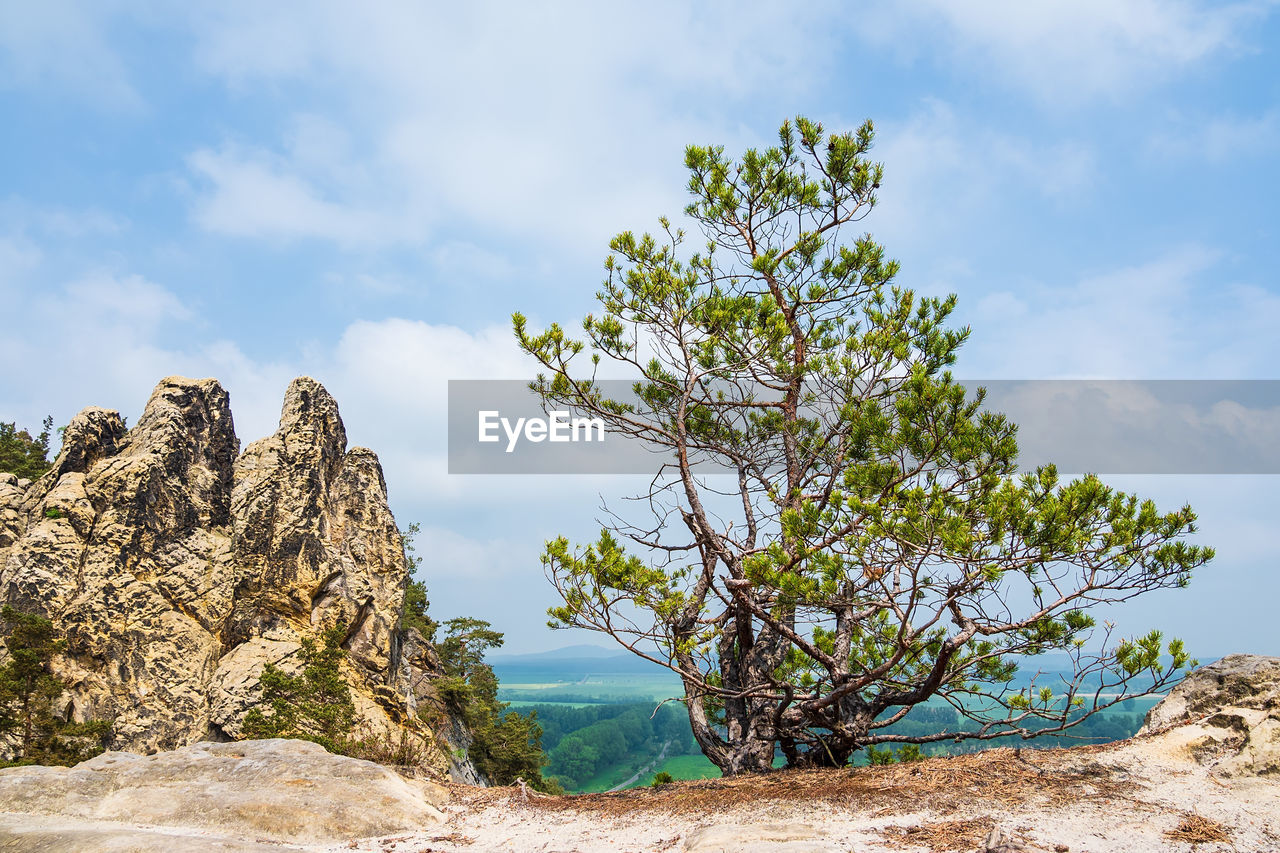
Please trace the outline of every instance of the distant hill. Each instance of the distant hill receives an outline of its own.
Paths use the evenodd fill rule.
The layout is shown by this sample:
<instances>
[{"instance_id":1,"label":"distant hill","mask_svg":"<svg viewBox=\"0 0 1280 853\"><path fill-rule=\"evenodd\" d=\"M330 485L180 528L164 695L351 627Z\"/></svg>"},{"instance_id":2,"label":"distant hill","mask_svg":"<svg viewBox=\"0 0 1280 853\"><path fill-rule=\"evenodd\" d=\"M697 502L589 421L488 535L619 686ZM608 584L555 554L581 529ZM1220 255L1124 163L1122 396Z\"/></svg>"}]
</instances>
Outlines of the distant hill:
<instances>
[{"instance_id":1,"label":"distant hill","mask_svg":"<svg viewBox=\"0 0 1280 853\"><path fill-rule=\"evenodd\" d=\"M639 656L626 652L603 655L558 656L559 649L554 652L489 658L490 663L501 682L541 682L563 680L575 680L584 675L628 674L671 675L670 671Z\"/></svg>"},{"instance_id":2,"label":"distant hill","mask_svg":"<svg viewBox=\"0 0 1280 853\"><path fill-rule=\"evenodd\" d=\"M501 683L513 685L565 681L577 681L584 677L603 678L610 676L644 675L662 680L678 681L677 676L669 670L618 647L613 649L587 644L579 644L537 653L492 655L488 659ZM1013 689L1029 685L1034 677L1036 685L1062 689L1064 682L1071 679L1073 669L1070 657L1066 654L1054 653L1020 659L1018 672L1011 683ZM1096 677L1084 680L1082 689L1088 690L1090 684L1096 684Z\"/></svg>"},{"instance_id":3,"label":"distant hill","mask_svg":"<svg viewBox=\"0 0 1280 853\"><path fill-rule=\"evenodd\" d=\"M638 676L643 676L646 683L656 680L678 683L678 678L667 669L618 647L611 649L593 645L580 644L544 652L513 655L495 655L487 658L502 685L543 684L550 682L578 682L588 678L599 681L630 683Z\"/></svg>"},{"instance_id":4,"label":"distant hill","mask_svg":"<svg viewBox=\"0 0 1280 853\"><path fill-rule=\"evenodd\" d=\"M488 661L493 664L553 662L568 659L599 659L623 656L633 656L616 646L611 648L588 644L577 644L542 652L518 654L497 654L487 656Z\"/></svg>"}]
</instances>

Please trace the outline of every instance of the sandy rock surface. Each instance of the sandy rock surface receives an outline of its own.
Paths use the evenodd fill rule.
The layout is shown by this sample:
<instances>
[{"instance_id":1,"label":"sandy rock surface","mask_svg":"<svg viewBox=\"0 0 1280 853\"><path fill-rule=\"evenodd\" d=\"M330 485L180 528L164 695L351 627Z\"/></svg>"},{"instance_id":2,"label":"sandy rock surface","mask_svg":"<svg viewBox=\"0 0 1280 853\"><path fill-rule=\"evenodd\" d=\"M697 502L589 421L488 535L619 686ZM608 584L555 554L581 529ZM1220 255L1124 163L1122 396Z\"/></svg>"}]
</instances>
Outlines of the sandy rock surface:
<instances>
[{"instance_id":1,"label":"sandy rock surface","mask_svg":"<svg viewBox=\"0 0 1280 853\"><path fill-rule=\"evenodd\" d=\"M332 755L313 743L291 740L267 740L225 744L205 743L149 756L116 752L104 754L74 767L21 767L0 771L0 850L96 851L101 850L280 850L279 841L307 850L307 845L414 830L439 824L444 817L433 803L443 803L446 795L436 784L407 780L378 764Z\"/></svg>"},{"instance_id":2,"label":"sandy rock surface","mask_svg":"<svg viewBox=\"0 0 1280 853\"><path fill-rule=\"evenodd\" d=\"M378 765L328 755L314 746L285 741L204 744L152 757L106 755L73 769L21 768L0 772L0 850L11 851L283 851L393 853L431 853L492 851L581 853L675 851L758 853L929 851L1128 853L1280 853L1280 784L1268 776L1220 778L1184 749L1174 730L1113 745L1062 750L998 749L981 754L854 770L786 771L754 777L679 783L612 794L523 798L516 788L485 789L453 784L445 788L400 778Z\"/></svg>"},{"instance_id":3,"label":"sandy rock surface","mask_svg":"<svg viewBox=\"0 0 1280 853\"><path fill-rule=\"evenodd\" d=\"M1049 750L1002 748L978 754L858 770L780 771L760 777L677 783L655 790L524 800L514 791L455 788L442 829L398 839L362 842L355 849L404 853L492 850L529 851L777 851L866 851L1026 853L1182 853L1280 853L1280 773L1275 772L1275 722L1280 703L1280 659L1234 654L1193 673L1150 713L1142 735L1116 744Z\"/></svg>"},{"instance_id":4,"label":"sandy rock surface","mask_svg":"<svg viewBox=\"0 0 1280 853\"><path fill-rule=\"evenodd\" d=\"M823 833L815 826L802 823L781 824L777 823L744 823L740 824L715 824L695 829L687 833L682 846L688 853L776 853L821 853L829 848L827 842L822 840Z\"/></svg>"},{"instance_id":5,"label":"sandy rock surface","mask_svg":"<svg viewBox=\"0 0 1280 853\"><path fill-rule=\"evenodd\" d=\"M515 791L455 789L442 828L393 840L362 841L353 849L405 853L457 851L578 851L582 853L670 851L845 851L849 853L952 851L959 853L1071 853L1280 853L1280 781L1268 776L1219 778L1180 745L1175 731L1111 745L1063 750L999 749L976 755L849 771L782 771L758 778L677 783L664 788L523 802ZM987 847L993 829L1000 843Z\"/></svg>"},{"instance_id":6,"label":"sandy rock surface","mask_svg":"<svg viewBox=\"0 0 1280 853\"><path fill-rule=\"evenodd\" d=\"M1160 703L1149 712L1142 732L1155 732L1179 726L1166 740L1174 741L1197 761L1222 776L1270 776L1280 779L1280 658L1252 655L1234 654L1200 668L1190 674Z\"/></svg>"}]
</instances>

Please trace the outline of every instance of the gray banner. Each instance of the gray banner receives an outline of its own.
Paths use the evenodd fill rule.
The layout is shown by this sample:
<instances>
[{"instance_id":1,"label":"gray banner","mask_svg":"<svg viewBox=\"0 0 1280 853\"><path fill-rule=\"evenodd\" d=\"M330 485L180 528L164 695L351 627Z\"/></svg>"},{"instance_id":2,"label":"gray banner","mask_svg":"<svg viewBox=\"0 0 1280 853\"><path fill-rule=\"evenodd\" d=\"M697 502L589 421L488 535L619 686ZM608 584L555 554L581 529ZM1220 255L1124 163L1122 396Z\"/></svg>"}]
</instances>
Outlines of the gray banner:
<instances>
[{"instance_id":1,"label":"gray banner","mask_svg":"<svg viewBox=\"0 0 1280 853\"><path fill-rule=\"evenodd\" d=\"M1004 413L1018 426L1019 464L1025 471L1052 462L1064 473L1135 474L1280 474L1280 380L961 380L968 389L987 388L985 410ZM612 432L572 412L545 410L526 382L517 380L451 380L448 384L448 461L450 474L654 474L670 457L670 452ZM632 383L623 379L598 382L607 397L618 400L633 400ZM715 473L714 466L702 465L704 473Z\"/></svg>"}]
</instances>

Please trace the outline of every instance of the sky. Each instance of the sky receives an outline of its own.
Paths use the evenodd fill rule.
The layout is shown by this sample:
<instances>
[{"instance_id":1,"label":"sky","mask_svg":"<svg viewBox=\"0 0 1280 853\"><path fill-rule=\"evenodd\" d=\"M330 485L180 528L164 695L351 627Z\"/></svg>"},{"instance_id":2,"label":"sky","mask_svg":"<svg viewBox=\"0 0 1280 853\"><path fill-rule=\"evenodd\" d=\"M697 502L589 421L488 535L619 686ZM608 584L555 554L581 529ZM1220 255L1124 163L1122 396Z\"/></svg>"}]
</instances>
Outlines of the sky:
<instances>
[{"instance_id":1,"label":"sky","mask_svg":"<svg viewBox=\"0 0 1280 853\"><path fill-rule=\"evenodd\" d=\"M0 4L0 360L0 421L64 423L88 404L117 409L134 423L155 383L166 375L216 376L230 392L241 446L274 430L286 384L298 374L317 377L338 399L351 442L379 453L398 522L421 525L418 547L435 617L480 616L507 634L507 653L607 639L545 628L545 609L557 602L538 561L543 540L592 537L600 504L637 491L644 480L613 476L450 476L445 462L445 390L448 379L528 379L535 371L513 344L510 313L573 325L592 309L611 235L679 216L686 202L682 152L689 143L724 145L729 154L771 143L782 120L803 114L843 132L871 118L886 176L866 228L903 266L898 282L927 295L958 294L957 322L973 327L955 373L982 378L1276 379L1280 320L1280 4L1118 0L762 4L758 3L136 3L49 1ZM1173 508L1191 502L1218 559L1197 572L1190 589L1140 598L1112 616L1124 633L1161 627L1203 658L1235 651L1280 654L1273 602L1280 600L1275 544L1280 487L1278 476L1134 475L1107 479Z\"/></svg>"}]
</instances>

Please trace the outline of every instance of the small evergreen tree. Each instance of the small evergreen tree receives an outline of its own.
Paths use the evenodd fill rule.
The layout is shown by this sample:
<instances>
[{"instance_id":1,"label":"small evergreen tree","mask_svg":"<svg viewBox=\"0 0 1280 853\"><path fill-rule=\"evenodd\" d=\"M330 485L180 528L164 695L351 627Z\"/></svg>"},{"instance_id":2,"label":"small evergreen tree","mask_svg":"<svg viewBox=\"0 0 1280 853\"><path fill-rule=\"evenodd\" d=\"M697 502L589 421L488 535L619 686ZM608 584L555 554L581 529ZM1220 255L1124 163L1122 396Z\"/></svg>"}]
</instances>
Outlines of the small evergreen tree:
<instances>
[{"instance_id":1,"label":"small evergreen tree","mask_svg":"<svg viewBox=\"0 0 1280 853\"><path fill-rule=\"evenodd\" d=\"M58 639L55 628L49 620L36 614L24 613L6 604L0 612L7 659L0 666L0 736L13 737L15 758L10 764L36 764L73 765L103 751L111 731L111 723L107 721L74 722L57 718L53 704L66 689L67 684L51 672L51 660L65 648L65 641Z\"/></svg>"},{"instance_id":2,"label":"small evergreen tree","mask_svg":"<svg viewBox=\"0 0 1280 853\"><path fill-rule=\"evenodd\" d=\"M411 628L417 629L426 639L433 639L437 628L437 624L428 614L429 603L425 583L414 578L422 560L416 553L413 541L419 532L419 526L415 521L402 531L408 577L401 617L401 630L407 630Z\"/></svg>"},{"instance_id":3,"label":"small evergreen tree","mask_svg":"<svg viewBox=\"0 0 1280 853\"><path fill-rule=\"evenodd\" d=\"M483 661L485 650L503 645L503 634L492 630L489 622L465 617L445 621L446 637L436 645L446 674L435 683L444 704L460 718L472 733L473 741L468 754L475 766L495 785L508 785L520 777L537 789L554 792L558 787L542 777L541 769L545 759L541 746L542 731L535 712L524 715L508 710L509 704L497 701L498 681L491 667Z\"/></svg>"},{"instance_id":4,"label":"small evergreen tree","mask_svg":"<svg viewBox=\"0 0 1280 853\"><path fill-rule=\"evenodd\" d=\"M508 710L508 705L497 700L498 681L491 667L484 662L484 651L503 645L503 634L493 630L487 621L464 617L446 621L444 641L436 640L440 624L430 617L426 585L413 577L422 563L413 545L420 528L418 523L411 523L402 532L408 575L400 626L402 630L416 629L437 648L445 674L434 682L445 709L462 721L473 734L468 756L477 769L496 785L508 785L520 777L537 789L554 793L563 791L555 783L542 777L541 770L545 758L541 745L542 731L535 712L523 715Z\"/></svg>"},{"instance_id":5,"label":"small evergreen tree","mask_svg":"<svg viewBox=\"0 0 1280 853\"><path fill-rule=\"evenodd\" d=\"M341 664L346 654L341 645L347 628L341 624L324 632L319 645L310 637L301 640L300 658L304 668L300 675L290 675L273 664L266 664L260 678L264 706L270 708L270 714L264 713L260 707L255 707L246 716L242 729L245 738L294 738L316 742L332 753L346 754L355 746L352 736L356 710L348 686L341 672Z\"/></svg>"},{"instance_id":6,"label":"small evergreen tree","mask_svg":"<svg viewBox=\"0 0 1280 853\"><path fill-rule=\"evenodd\" d=\"M34 439L26 429L17 429L16 422L0 423L0 473L12 473L23 479L36 479L49 469L50 463L47 458L53 421L51 417L46 417L42 424L42 430Z\"/></svg>"}]
</instances>

